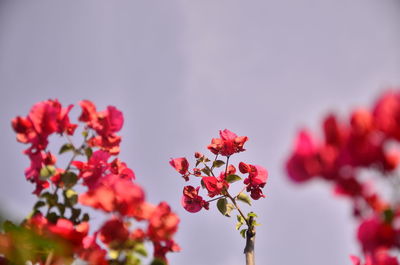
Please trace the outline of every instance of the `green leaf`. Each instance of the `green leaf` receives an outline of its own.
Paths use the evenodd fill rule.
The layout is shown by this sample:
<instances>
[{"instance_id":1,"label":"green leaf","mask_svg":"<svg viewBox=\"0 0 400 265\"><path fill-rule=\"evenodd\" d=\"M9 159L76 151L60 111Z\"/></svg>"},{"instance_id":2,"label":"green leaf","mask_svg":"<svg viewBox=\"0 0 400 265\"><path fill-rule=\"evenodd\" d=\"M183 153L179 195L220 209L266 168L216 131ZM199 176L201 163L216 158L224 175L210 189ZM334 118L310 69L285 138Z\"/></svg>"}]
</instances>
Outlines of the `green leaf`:
<instances>
[{"instance_id":1,"label":"green leaf","mask_svg":"<svg viewBox=\"0 0 400 265\"><path fill-rule=\"evenodd\" d=\"M92 148L88 147L86 149L85 147L84 153L85 151L85 155L86 155L89 160L91 156L92 156L93 152Z\"/></svg>"},{"instance_id":2,"label":"green leaf","mask_svg":"<svg viewBox=\"0 0 400 265\"><path fill-rule=\"evenodd\" d=\"M229 203L226 205L227 210L226 211L225 216L230 217L231 215L232 210L236 209L235 208L235 206L233 204Z\"/></svg>"},{"instance_id":3,"label":"green leaf","mask_svg":"<svg viewBox=\"0 0 400 265\"><path fill-rule=\"evenodd\" d=\"M77 182L78 178L76 174L72 172L68 171L61 175L61 181L64 183L66 188L70 188L74 186Z\"/></svg>"},{"instance_id":4,"label":"green leaf","mask_svg":"<svg viewBox=\"0 0 400 265\"><path fill-rule=\"evenodd\" d=\"M166 265L166 263L165 262L161 260L156 258L156 259L153 260L150 265Z\"/></svg>"},{"instance_id":5,"label":"green leaf","mask_svg":"<svg viewBox=\"0 0 400 265\"><path fill-rule=\"evenodd\" d=\"M246 235L247 229L242 229L240 232L241 236L244 238L246 238Z\"/></svg>"},{"instance_id":6,"label":"green leaf","mask_svg":"<svg viewBox=\"0 0 400 265\"><path fill-rule=\"evenodd\" d=\"M36 210L46 205L47 204L43 201L38 200L40 201L36 202L33 208Z\"/></svg>"},{"instance_id":7,"label":"green leaf","mask_svg":"<svg viewBox=\"0 0 400 265\"><path fill-rule=\"evenodd\" d=\"M66 152L75 150L74 146L72 145L73 144L67 143L62 146L61 147L59 151L59 154L62 154Z\"/></svg>"},{"instance_id":8,"label":"green leaf","mask_svg":"<svg viewBox=\"0 0 400 265\"><path fill-rule=\"evenodd\" d=\"M148 255L147 251L144 245L145 244L139 243L135 245L134 251L139 254L145 257L149 256Z\"/></svg>"},{"instance_id":9,"label":"green leaf","mask_svg":"<svg viewBox=\"0 0 400 265\"><path fill-rule=\"evenodd\" d=\"M78 218L81 213L81 209L73 208L71 208L71 219L74 220Z\"/></svg>"},{"instance_id":10,"label":"green leaf","mask_svg":"<svg viewBox=\"0 0 400 265\"><path fill-rule=\"evenodd\" d=\"M66 208L64 204L59 203L58 205L57 203L57 207L60 212L61 216L64 216L65 211L65 207Z\"/></svg>"},{"instance_id":11,"label":"green leaf","mask_svg":"<svg viewBox=\"0 0 400 265\"><path fill-rule=\"evenodd\" d=\"M76 204L77 204L78 200L78 196L77 192L72 189L67 189L69 190L64 191L64 196L66 203L68 206L72 206Z\"/></svg>"},{"instance_id":12,"label":"green leaf","mask_svg":"<svg viewBox=\"0 0 400 265\"><path fill-rule=\"evenodd\" d=\"M90 217L88 213L85 213L82 218L83 219L81 220L86 222L90 220Z\"/></svg>"},{"instance_id":13,"label":"green leaf","mask_svg":"<svg viewBox=\"0 0 400 265\"><path fill-rule=\"evenodd\" d=\"M236 230L239 230L244 223L245 223L245 219L240 215L237 215L237 221L238 221L236 225Z\"/></svg>"},{"instance_id":14,"label":"green leaf","mask_svg":"<svg viewBox=\"0 0 400 265\"><path fill-rule=\"evenodd\" d=\"M213 163L213 167L218 168L225 164L225 162L221 160L215 160Z\"/></svg>"},{"instance_id":15,"label":"green leaf","mask_svg":"<svg viewBox=\"0 0 400 265\"><path fill-rule=\"evenodd\" d=\"M55 212L51 212L47 214L46 217L51 223L56 223L59 218L59 217Z\"/></svg>"},{"instance_id":16,"label":"green leaf","mask_svg":"<svg viewBox=\"0 0 400 265\"><path fill-rule=\"evenodd\" d=\"M217 201L217 206L218 210L222 213L220 214L226 215L227 211L227 200L226 198L222 198Z\"/></svg>"},{"instance_id":17,"label":"green leaf","mask_svg":"<svg viewBox=\"0 0 400 265\"><path fill-rule=\"evenodd\" d=\"M252 212L250 212L250 214L249 212L247 216L250 218L251 217L257 218L258 217L256 213Z\"/></svg>"},{"instance_id":18,"label":"green leaf","mask_svg":"<svg viewBox=\"0 0 400 265\"><path fill-rule=\"evenodd\" d=\"M392 222L395 215L392 209L388 208L390 209L386 209L383 213L384 216L384 220L385 222L390 224Z\"/></svg>"},{"instance_id":19,"label":"green leaf","mask_svg":"<svg viewBox=\"0 0 400 265\"><path fill-rule=\"evenodd\" d=\"M45 192L45 193L41 195L41 197L46 199L47 203L49 206L53 206L57 205L58 201L58 195L56 194L52 194L49 192Z\"/></svg>"},{"instance_id":20,"label":"green leaf","mask_svg":"<svg viewBox=\"0 0 400 265\"><path fill-rule=\"evenodd\" d=\"M237 175L232 175L234 174L230 175L229 174L226 178L226 181L229 183L233 183L237 181L241 180L241 177Z\"/></svg>"},{"instance_id":21,"label":"green leaf","mask_svg":"<svg viewBox=\"0 0 400 265\"><path fill-rule=\"evenodd\" d=\"M209 168L208 167L204 167L201 171L207 175L208 176L212 175L211 174L211 172Z\"/></svg>"},{"instance_id":22,"label":"green leaf","mask_svg":"<svg viewBox=\"0 0 400 265\"><path fill-rule=\"evenodd\" d=\"M242 192L237 196L237 199L245 203L246 203L251 206L251 201L250 197L246 194Z\"/></svg>"},{"instance_id":23,"label":"green leaf","mask_svg":"<svg viewBox=\"0 0 400 265\"><path fill-rule=\"evenodd\" d=\"M202 188L205 189L206 187L204 182L201 178L200 184L201 183Z\"/></svg>"},{"instance_id":24,"label":"green leaf","mask_svg":"<svg viewBox=\"0 0 400 265\"><path fill-rule=\"evenodd\" d=\"M50 177L54 175L56 171L56 168L52 165L49 165L42 167L40 171L40 180L46 181L44 180L46 180Z\"/></svg>"}]
</instances>

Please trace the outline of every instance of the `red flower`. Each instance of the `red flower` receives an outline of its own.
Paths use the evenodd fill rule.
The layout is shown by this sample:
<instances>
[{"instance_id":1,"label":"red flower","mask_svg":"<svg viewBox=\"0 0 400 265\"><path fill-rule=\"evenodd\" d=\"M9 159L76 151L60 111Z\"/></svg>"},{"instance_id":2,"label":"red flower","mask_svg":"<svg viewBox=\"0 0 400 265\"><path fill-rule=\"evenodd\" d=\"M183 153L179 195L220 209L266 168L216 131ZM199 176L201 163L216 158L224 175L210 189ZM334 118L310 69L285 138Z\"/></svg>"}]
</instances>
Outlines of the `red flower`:
<instances>
[{"instance_id":1,"label":"red flower","mask_svg":"<svg viewBox=\"0 0 400 265\"><path fill-rule=\"evenodd\" d=\"M97 112L95 105L91 101L85 100L79 103L82 109L82 112L79 118L80 121L86 122L88 127L95 130L98 135L88 140L89 145L93 147L98 147L108 152L113 155L119 154L119 146L121 138L114 133L120 131L123 125L124 121L122 112L117 109L113 106L108 106L105 111Z\"/></svg>"},{"instance_id":2,"label":"red flower","mask_svg":"<svg viewBox=\"0 0 400 265\"><path fill-rule=\"evenodd\" d=\"M109 153L101 150L97 150L99 151L94 152L87 163L79 161L73 161L72 164L73 165L80 170L79 177L84 180L84 184L90 187L95 186L97 182L109 168L109 164L107 162L110 156Z\"/></svg>"},{"instance_id":3,"label":"red flower","mask_svg":"<svg viewBox=\"0 0 400 265\"><path fill-rule=\"evenodd\" d=\"M169 205L165 202L161 202L155 209L149 220L148 235L152 241L157 242L162 241L166 241L170 240L177 230L179 222L180 222L179 218L176 214L172 212Z\"/></svg>"},{"instance_id":4,"label":"red flower","mask_svg":"<svg viewBox=\"0 0 400 265\"><path fill-rule=\"evenodd\" d=\"M84 238L87 234L89 229L89 225L87 222L83 222L78 225L74 226L72 222L70 220L66 219L60 218L55 225L50 225L49 227L49 231L53 234L60 236L63 239L68 241L75 249L79 249L82 245L83 244L82 242Z\"/></svg>"},{"instance_id":5,"label":"red flower","mask_svg":"<svg viewBox=\"0 0 400 265\"><path fill-rule=\"evenodd\" d=\"M70 123L68 114L73 105L70 105L66 108L62 108L61 104L56 100L47 100L35 104L31 109L27 117L25 118L21 117L17 117L12 120L12 125L17 134L17 140L23 143L32 143L32 149L45 150L48 144L48 136L56 132L60 134L65 133L72 135L77 125Z\"/></svg>"},{"instance_id":6,"label":"red flower","mask_svg":"<svg viewBox=\"0 0 400 265\"><path fill-rule=\"evenodd\" d=\"M121 160L117 158L113 160L110 165L110 170L112 174L118 175L123 178L130 179L135 179L135 176L134 171L127 167L126 163L119 161Z\"/></svg>"},{"instance_id":7,"label":"red flower","mask_svg":"<svg viewBox=\"0 0 400 265\"><path fill-rule=\"evenodd\" d=\"M166 254L169 252L177 252L181 250L181 249L178 244L176 244L173 240L169 240L164 243L158 242L153 242L154 252L154 257L160 259L166 263L167 264L168 264L168 260L166 258Z\"/></svg>"},{"instance_id":8,"label":"red flower","mask_svg":"<svg viewBox=\"0 0 400 265\"><path fill-rule=\"evenodd\" d=\"M190 211L188 212L194 213L200 211L203 207L207 208L209 204L205 202L202 197L198 195L198 192L200 187L195 188L192 186L185 186L183 192L181 203L185 210Z\"/></svg>"},{"instance_id":9,"label":"red flower","mask_svg":"<svg viewBox=\"0 0 400 265\"><path fill-rule=\"evenodd\" d=\"M113 218L109 220L100 228L99 233L100 231L99 237L102 242L108 245L109 245L111 242L113 246L114 244L119 245L123 244L129 237L129 232L126 226L123 221L117 218Z\"/></svg>"},{"instance_id":10,"label":"red flower","mask_svg":"<svg viewBox=\"0 0 400 265\"><path fill-rule=\"evenodd\" d=\"M293 154L291 156L287 162L286 169L288 174L291 179L297 182L302 182L310 179L320 174L321 170L320 163L317 156L317 148L315 143L311 136L307 131L303 130L298 134Z\"/></svg>"},{"instance_id":11,"label":"red flower","mask_svg":"<svg viewBox=\"0 0 400 265\"><path fill-rule=\"evenodd\" d=\"M234 133L226 129L222 131L220 131L220 137L222 138L213 138L210 145L209 144L208 148L211 152L215 154L219 154L225 156L229 156L235 153L241 152L246 150L243 147L244 143L248 140L248 136L241 136L239 137Z\"/></svg>"},{"instance_id":12,"label":"red flower","mask_svg":"<svg viewBox=\"0 0 400 265\"><path fill-rule=\"evenodd\" d=\"M221 173L221 175L217 178L213 176L207 177L203 177L202 180L208 192L208 196L211 197L222 194L223 191L229 187L229 183L225 181L225 174Z\"/></svg>"},{"instance_id":13,"label":"red flower","mask_svg":"<svg viewBox=\"0 0 400 265\"><path fill-rule=\"evenodd\" d=\"M268 178L268 173L266 169L260 166L247 164L240 162L239 167L240 171L243 173L249 173L248 178L244 179L244 184L247 185L246 188L247 192L250 192L251 197L256 200L262 197L266 197L263 194L261 189L264 188Z\"/></svg>"},{"instance_id":14,"label":"red flower","mask_svg":"<svg viewBox=\"0 0 400 265\"><path fill-rule=\"evenodd\" d=\"M95 187L91 188L85 193L81 194L79 197L79 202L86 205L108 212L116 211L123 215L131 216L144 201L144 193L141 187L134 183L130 180L122 178L116 175L111 174L102 178Z\"/></svg>"},{"instance_id":15,"label":"red flower","mask_svg":"<svg viewBox=\"0 0 400 265\"><path fill-rule=\"evenodd\" d=\"M382 221L378 216L374 216L374 217L364 220L360 225L358 229L357 237L361 244L365 253L373 253L376 249L384 247L387 248L394 246L396 239L396 233L392 226Z\"/></svg>"}]
</instances>

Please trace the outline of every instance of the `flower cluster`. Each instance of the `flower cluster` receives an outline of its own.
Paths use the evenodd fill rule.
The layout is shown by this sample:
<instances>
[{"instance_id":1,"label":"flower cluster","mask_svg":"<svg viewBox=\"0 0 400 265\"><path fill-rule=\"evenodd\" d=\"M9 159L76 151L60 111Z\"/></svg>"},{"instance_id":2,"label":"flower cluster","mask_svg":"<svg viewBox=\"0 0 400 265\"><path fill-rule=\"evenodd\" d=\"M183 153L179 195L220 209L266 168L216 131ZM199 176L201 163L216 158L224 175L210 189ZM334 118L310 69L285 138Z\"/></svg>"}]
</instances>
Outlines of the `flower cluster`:
<instances>
[{"instance_id":1,"label":"flower cluster","mask_svg":"<svg viewBox=\"0 0 400 265\"><path fill-rule=\"evenodd\" d=\"M181 250L173 238L178 228L179 218L165 201L155 205L147 202L143 188L135 182L135 173L117 157L120 151L121 137L117 134L121 129L124 121L122 112L112 106L103 111L98 111L92 102L86 100L79 102L82 111L78 119L83 123L83 143L77 147L72 140L78 125L70 123L69 115L72 105L64 109L57 100L48 100L34 105L27 117L16 117L11 123L17 135L17 141L30 145L24 152L30 160L30 165L25 171L25 178L36 185L34 192L39 199L34 207L32 215L19 226L11 225L0 234L0 252L3 256L0 261L8 260L17 264L28 260L34 263L45 264L66 264L77 258L84 260L91 264L140 264L140 257L148 255L144 243L151 242L153 246L153 264L167 264L166 253ZM66 167L58 167L56 155L48 150L49 138L53 133L67 138L67 143L60 147L59 154L70 153L72 157ZM89 234L90 215L82 212L80 205L85 205L104 212L108 217L97 231ZM24 249L32 254L23 257L15 252L21 233L35 234L33 241L48 243L44 245L28 244ZM86 191L79 195L74 189L81 184ZM50 248L48 242L61 248Z\"/></svg>"},{"instance_id":2,"label":"flower cluster","mask_svg":"<svg viewBox=\"0 0 400 265\"><path fill-rule=\"evenodd\" d=\"M380 97L371 109L362 108L354 110L347 120L342 120L332 113L324 119L322 127L323 133L323 140L318 140L306 130L301 130L297 137L294 149L286 164L287 172L291 180L297 183L302 183L316 178L325 180L333 185L335 193L350 198L352 203L354 217L359 221L358 238L366 258L366 265L399 265L397 259L390 256L388 250L400 250L400 229L398 225L400 220L400 198L397 190L400 179L397 170L400 160L399 146L400 136L400 92L387 92ZM386 183L393 188L393 200L389 200L385 194L377 191L372 184L379 181ZM353 257L353 264L361 264L360 259Z\"/></svg>"},{"instance_id":3,"label":"flower cluster","mask_svg":"<svg viewBox=\"0 0 400 265\"><path fill-rule=\"evenodd\" d=\"M191 170L187 159L183 157L171 159L170 164L182 177L186 181L190 181L191 177L195 181L199 181L202 185L195 187L189 184L183 188L183 195L181 201L183 208L189 212L193 213L198 212L203 208L208 210L211 201L217 201L217 207L222 214L229 217L233 209L239 211L238 220L238 230L244 223L249 227L242 229L241 234L244 236L247 230L254 225L249 220L253 220L254 213L245 216L239 207L237 202L241 201L251 205L251 201L265 197L262 190L266 184L268 176L267 170L260 166L240 162L238 166L229 163L230 157L234 154L245 151L244 146L249 137L245 136L239 136L226 129L220 132L220 138L213 138L207 148L216 156L212 161L201 153L197 152L194 155L196 160L195 167ZM238 167L241 174L247 175L243 182L243 189L236 195L232 195L231 185L243 179L237 173L237 168ZM206 190L209 200L205 200L199 195L200 187ZM224 169L217 173L216 170L222 167ZM246 193L250 193L250 198Z\"/></svg>"}]
</instances>

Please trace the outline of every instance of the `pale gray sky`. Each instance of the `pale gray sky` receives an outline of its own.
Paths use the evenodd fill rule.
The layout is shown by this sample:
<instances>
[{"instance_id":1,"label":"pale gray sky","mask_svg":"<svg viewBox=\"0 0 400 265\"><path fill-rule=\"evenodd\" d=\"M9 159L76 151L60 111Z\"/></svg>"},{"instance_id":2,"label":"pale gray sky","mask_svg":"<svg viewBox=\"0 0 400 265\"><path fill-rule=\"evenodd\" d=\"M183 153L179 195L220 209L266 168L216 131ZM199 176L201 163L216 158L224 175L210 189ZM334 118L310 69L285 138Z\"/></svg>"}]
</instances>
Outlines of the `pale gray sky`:
<instances>
[{"instance_id":1,"label":"pale gray sky","mask_svg":"<svg viewBox=\"0 0 400 265\"><path fill-rule=\"evenodd\" d=\"M243 247L245 243L234 229L235 221L223 217L215 210L190 214L181 208L179 202L183 183L168 164L169 157L192 156L193 151L203 151L212 137L216 137L219 129L227 128L241 135L249 136L247 152L237 155L237 159L265 166L271 174L265 193L269 198L257 202L255 208L263 225L258 228L256 248L257 265L335 265L350 264L348 254L357 253L350 207L344 199L334 199L327 185L318 182L297 187L288 181L283 171L283 163L291 147L297 128L307 126L316 130L324 113L334 109L345 115L352 107L369 104L386 87L400 85L400 2L396 0L258 0L249 1L229 0L110 1L102 0L68 1L40 0L30 1L0 0L0 127L3 134L0 141L2 147L0 198L5 208L22 218L31 208L35 198L29 194L34 188L24 180L23 171L29 161L20 153L25 147L16 141L9 122L15 115L25 115L34 102L56 97L64 104L75 103L82 99L90 99L102 109L110 103L125 112L125 125L123 130L122 157L136 173L138 181L146 189L149 200L155 203L161 200L167 200L182 219L177 239L184 251L169 256L172 265L202 265L206 264L233 265L244 264Z\"/></svg>"}]
</instances>

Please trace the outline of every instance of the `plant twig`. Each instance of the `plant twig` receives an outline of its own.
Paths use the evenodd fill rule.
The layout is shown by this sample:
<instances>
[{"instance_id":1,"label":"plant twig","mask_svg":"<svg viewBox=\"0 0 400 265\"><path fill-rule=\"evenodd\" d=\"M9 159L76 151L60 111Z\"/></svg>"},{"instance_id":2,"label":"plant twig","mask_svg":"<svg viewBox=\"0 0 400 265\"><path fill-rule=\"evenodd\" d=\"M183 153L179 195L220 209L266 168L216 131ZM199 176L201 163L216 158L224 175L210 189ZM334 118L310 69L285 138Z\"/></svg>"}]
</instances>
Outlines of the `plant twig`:
<instances>
[{"instance_id":1,"label":"plant twig","mask_svg":"<svg viewBox=\"0 0 400 265\"><path fill-rule=\"evenodd\" d=\"M250 217L249 219L249 223L251 224L246 233L246 244L244 250L244 252L246 260L246 265L255 265L255 256L254 252L255 240L255 236L256 234L254 225L252 224L253 222L253 217Z\"/></svg>"}]
</instances>

